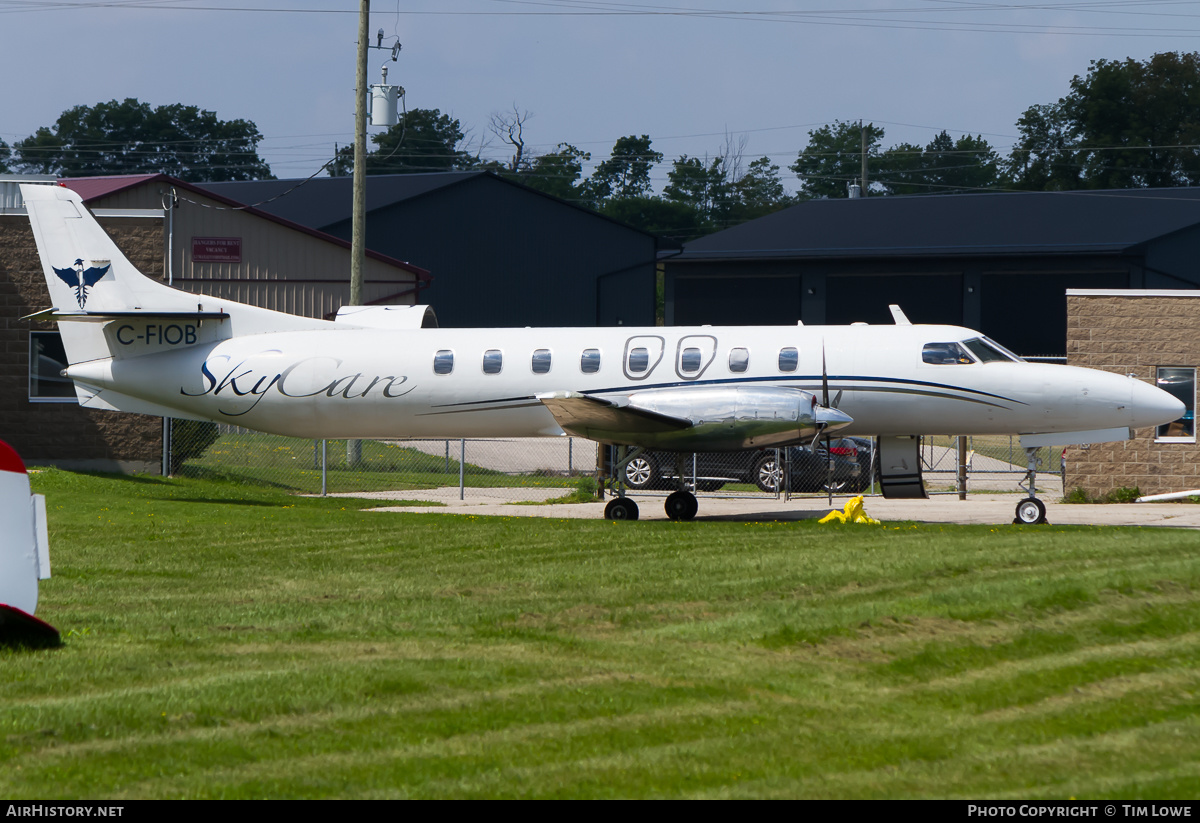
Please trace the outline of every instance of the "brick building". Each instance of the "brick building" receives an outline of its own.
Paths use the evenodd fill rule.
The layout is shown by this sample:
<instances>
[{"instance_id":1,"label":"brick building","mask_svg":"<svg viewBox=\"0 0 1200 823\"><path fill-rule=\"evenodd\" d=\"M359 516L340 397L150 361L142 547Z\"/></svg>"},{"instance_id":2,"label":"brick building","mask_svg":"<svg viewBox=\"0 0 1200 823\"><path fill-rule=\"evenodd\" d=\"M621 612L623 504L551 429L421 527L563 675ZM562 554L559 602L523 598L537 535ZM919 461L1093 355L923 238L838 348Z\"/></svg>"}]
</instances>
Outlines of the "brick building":
<instances>
[{"instance_id":1,"label":"brick building","mask_svg":"<svg viewBox=\"0 0 1200 823\"><path fill-rule=\"evenodd\" d=\"M1183 419L1152 429L1136 430L1133 439L1125 442L1070 447L1066 453L1065 492L1079 488L1096 497L1119 488L1137 488L1145 495L1200 489L1200 450L1195 431L1196 376L1200 363L1200 290L1071 289L1067 291L1067 338L1068 364L1130 374L1175 394L1188 408Z\"/></svg>"}]
</instances>

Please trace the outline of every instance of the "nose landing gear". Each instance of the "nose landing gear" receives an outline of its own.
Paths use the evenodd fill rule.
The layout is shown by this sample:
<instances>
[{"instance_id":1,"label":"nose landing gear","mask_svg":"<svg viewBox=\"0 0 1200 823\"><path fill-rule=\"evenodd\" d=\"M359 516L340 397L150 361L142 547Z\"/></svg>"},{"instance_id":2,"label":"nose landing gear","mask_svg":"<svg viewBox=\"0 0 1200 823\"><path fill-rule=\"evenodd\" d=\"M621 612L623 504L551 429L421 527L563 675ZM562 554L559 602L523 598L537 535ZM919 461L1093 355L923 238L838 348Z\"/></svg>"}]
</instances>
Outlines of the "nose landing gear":
<instances>
[{"instance_id":1,"label":"nose landing gear","mask_svg":"<svg viewBox=\"0 0 1200 823\"><path fill-rule=\"evenodd\" d=\"M1027 466L1027 473L1018 486L1027 492L1029 496L1021 500L1016 507L1016 515L1013 523L1031 525L1047 523L1046 516L1046 508L1043 502L1037 498L1036 481L1037 468L1041 464L1041 460L1037 457L1035 448L1026 448Z\"/></svg>"}]
</instances>

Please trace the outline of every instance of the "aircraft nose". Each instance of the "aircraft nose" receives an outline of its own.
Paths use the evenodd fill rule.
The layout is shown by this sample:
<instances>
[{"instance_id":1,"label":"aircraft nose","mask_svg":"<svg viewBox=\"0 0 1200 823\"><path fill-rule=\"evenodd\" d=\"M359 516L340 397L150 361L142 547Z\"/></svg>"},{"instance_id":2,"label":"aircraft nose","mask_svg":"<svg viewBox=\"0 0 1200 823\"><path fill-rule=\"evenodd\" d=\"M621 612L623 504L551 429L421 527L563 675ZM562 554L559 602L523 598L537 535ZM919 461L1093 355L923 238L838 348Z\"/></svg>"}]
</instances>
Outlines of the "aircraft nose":
<instances>
[{"instance_id":1,"label":"aircraft nose","mask_svg":"<svg viewBox=\"0 0 1200 823\"><path fill-rule=\"evenodd\" d=\"M1134 378L1127 378L1132 382L1131 396L1132 426L1136 428L1161 425L1174 421L1182 417L1186 410L1183 402L1169 393L1153 385Z\"/></svg>"},{"instance_id":2,"label":"aircraft nose","mask_svg":"<svg viewBox=\"0 0 1200 823\"><path fill-rule=\"evenodd\" d=\"M815 410L815 419L818 425L824 426L827 431L837 430L846 426L853 422L853 418L841 411L835 408L818 406Z\"/></svg>"}]
</instances>

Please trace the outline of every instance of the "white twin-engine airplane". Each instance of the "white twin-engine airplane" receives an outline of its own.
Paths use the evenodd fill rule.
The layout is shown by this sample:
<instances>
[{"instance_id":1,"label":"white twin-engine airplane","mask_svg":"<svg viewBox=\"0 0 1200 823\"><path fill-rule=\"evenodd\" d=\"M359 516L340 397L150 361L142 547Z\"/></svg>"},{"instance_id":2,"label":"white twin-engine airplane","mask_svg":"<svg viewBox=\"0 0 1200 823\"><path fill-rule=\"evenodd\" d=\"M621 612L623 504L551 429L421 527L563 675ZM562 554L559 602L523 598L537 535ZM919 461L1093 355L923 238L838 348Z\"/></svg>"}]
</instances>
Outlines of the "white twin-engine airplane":
<instances>
[{"instance_id":1,"label":"white twin-engine airplane","mask_svg":"<svg viewBox=\"0 0 1200 823\"><path fill-rule=\"evenodd\" d=\"M1131 428L1161 425L1183 415L1182 403L1156 387L1126 376L1073 367L1026 362L977 332L954 326L911 325L897 308L894 326L427 329L428 307L344 307L335 321L309 319L179 291L142 275L123 255L73 192L61 186L21 186L54 307L39 315L57 319L81 406L229 423L266 432L306 438L421 438L578 436L620 446L626 463L645 447L678 452L726 451L807 443L832 431L880 437L881 486L888 497L925 497L918 451L918 435L1020 434L1030 459L1029 496L1017 508L1021 522L1044 522L1045 507L1036 497L1034 447L1129 439ZM696 515L697 500L682 484L666 501L668 516L686 521ZM637 505L620 490L605 511L612 519L637 519Z\"/></svg>"}]
</instances>

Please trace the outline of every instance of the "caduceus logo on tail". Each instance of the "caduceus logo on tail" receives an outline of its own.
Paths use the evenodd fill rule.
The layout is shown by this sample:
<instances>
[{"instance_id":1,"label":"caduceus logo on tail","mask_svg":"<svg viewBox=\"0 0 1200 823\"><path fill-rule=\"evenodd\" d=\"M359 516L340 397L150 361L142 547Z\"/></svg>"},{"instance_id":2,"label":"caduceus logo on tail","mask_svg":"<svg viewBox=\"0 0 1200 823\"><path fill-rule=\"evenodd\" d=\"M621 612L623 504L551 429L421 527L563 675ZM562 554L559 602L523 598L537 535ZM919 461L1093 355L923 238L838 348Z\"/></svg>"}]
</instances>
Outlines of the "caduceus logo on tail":
<instances>
[{"instance_id":1,"label":"caduceus logo on tail","mask_svg":"<svg viewBox=\"0 0 1200 823\"><path fill-rule=\"evenodd\" d=\"M81 309L85 306L90 289L110 271L111 263L100 267L95 266L84 268L83 259L77 259L73 267L69 268L54 268L55 274L74 290L78 304Z\"/></svg>"}]
</instances>

